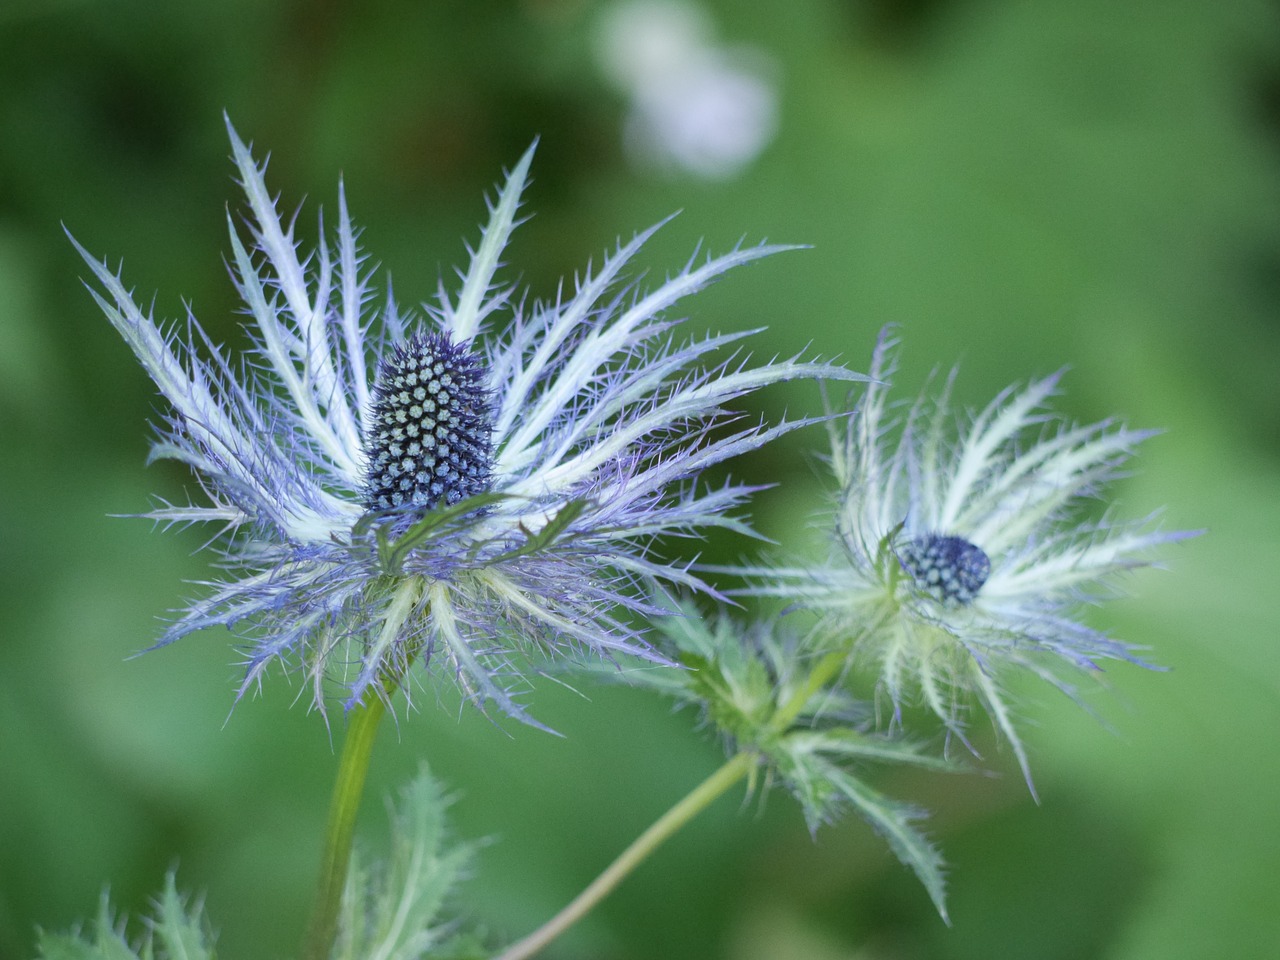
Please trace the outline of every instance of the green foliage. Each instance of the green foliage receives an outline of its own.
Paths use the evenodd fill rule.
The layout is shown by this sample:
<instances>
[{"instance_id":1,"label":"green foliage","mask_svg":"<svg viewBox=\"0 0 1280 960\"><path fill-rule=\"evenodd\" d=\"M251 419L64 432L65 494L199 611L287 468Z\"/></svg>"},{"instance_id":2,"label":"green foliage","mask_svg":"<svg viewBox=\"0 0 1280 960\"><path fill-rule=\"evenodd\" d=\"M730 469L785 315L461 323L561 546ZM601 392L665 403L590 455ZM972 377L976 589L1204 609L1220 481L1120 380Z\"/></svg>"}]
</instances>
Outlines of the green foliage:
<instances>
[{"instance_id":1,"label":"green foliage","mask_svg":"<svg viewBox=\"0 0 1280 960\"><path fill-rule=\"evenodd\" d=\"M466 519L478 511L510 498L507 494L486 492L466 498L455 504L442 504L424 514L397 538L392 540L386 526L378 522L386 518L381 512L371 511L359 519L352 527L352 538L358 541L365 538L372 528L379 565L388 576L402 575L404 561L413 550L420 547L434 536L445 534L462 525Z\"/></svg>"},{"instance_id":2,"label":"green foliage","mask_svg":"<svg viewBox=\"0 0 1280 960\"><path fill-rule=\"evenodd\" d=\"M82 933L56 934L41 933L38 946L40 960L213 960L215 955L213 940L199 903L189 906L177 891L174 874L167 875L164 891L154 907L154 915L145 920L146 931L136 946L131 945L126 936L124 923L113 920L108 898L104 893L98 916L92 924L90 936Z\"/></svg>"},{"instance_id":3,"label":"green foliage","mask_svg":"<svg viewBox=\"0 0 1280 960\"><path fill-rule=\"evenodd\" d=\"M787 683L789 662L780 643L762 642L750 647L735 624L727 618L704 619L690 606L681 615L665 619L662 624L663 634L674 643L685 671L648 671L640 680L701 709L712 726L736 745L754 745L760 737L770 736L769 723L777 706L780 688Z\"/></svg>"},{"instance_id":4,"label":"green foliage","mask_svg":"<svg viewBox=\"0 0 1280 960\"><path fill-rule=\"evenodd\" d=\"M545 549L556 541L588 507L591 502L583 497L567 501L561 509L551 516L543 527L534 531L521 527L527 538L524 544L495 558L496 563L534 554Z\"/></svg>"},{"instance_id":5,"label":"green foliage","mask_svg":"<svg viewBox=\"0 0 1280 960\"><path fill-rule=\"evenodd\" d=\"M927 815L920 809L888 798L865 783L848 766L849 759L872 758L883 763L903 763L945 767L946 763L920 753L914 745L880 736L870 736L842 727L810 733L796 732L784 738L772 758L781 775L803 807L811 827L836 815L843 807L851 807L883 837L899 860L916 872L942 917L947 920L942 857L938 850L913 823Z\"/></svg>"},{"instance_id":6,"label":"green foliage","mask_svg":"<svg viewBox=\"0 0 1280 960\"><path fill-rule=\"evenodd\" d=\"M424 767L402 792L399 802L391 811L391 851L386 861L364 861L355 850L343 896L333 960L483 960L487 955L478 938L458 933L454 925L440 918L446 900L465 871L474 851L470 844L447 845L444 815L449 802ZM88 933L40 934L38 960L214 960L213 938L199 902L189 906L177 890L171 873L152 916L145 919L145 933L135 947L127 939L124 921L115 921L106 895Z\"/></svg>"},{"instance_id":7,"label":"green foliage","mask_svg":"<svg viewBox=\"0 0 1280 960\"><path fill-rule=\"evenodd\" d=\"M356 521L352 528L353 539L357 541L367 540L372 532L373 546L381 570L388 576L402 576L404 562L412 550L420 548L434 537L447 535L462 527L478 512L514 498L509 494L486 492L468 497L454 504L441 504L426 513L393 540L384 521L388 517L385 512L371 511ZM492 562L497 563L535 554L556 542L582 514L591 503L585 497L568 501L538 529L530 530L521 526L525 541L507 552L497 555ZM472 557L486 543L482 541L472 547Z\"/></svg>"},{"instance_id":8,"label":"green foliage","mask_svg":"<svg viewBox=\"0 0 1280 960\"><path fill-rule=\"evenodd\" d=\"M333 954L334 960L463 960L487 956L476 939L457 934L452 925L440 918L448 897L465 872L474 850L470 844L447 845L444 815L449 802L424 766L401 793L399 802L391 812L391 852L385 861L363 862L358 849L354 851L339 916L339 931Z\"/></svg>"},{"instance_id":9,"label":"green foliage","mask_svg":"<svg viewBox=\"0 0 1280 960\"><path fill-rule=\"evenodd\" d=\"M842 689L842 657L821 656L775 623L742 626L727 617L705 618L687 605L674 616L662 619L661 626L684 669L638 671L630 679L699 709L707 722L737 751L755 754L759 765L786 785L801 805L811 830L851 808L887 840L894 854L919 877L941 915L946 918L942 859L936 848L914 824L925 815L920 810L888 798L864 782L861 769L867 764L924 766L940 770L954 770L952 764L924 752L921 746L898 735L873 731L868 708Z\"/></svg>"}]
</instances>

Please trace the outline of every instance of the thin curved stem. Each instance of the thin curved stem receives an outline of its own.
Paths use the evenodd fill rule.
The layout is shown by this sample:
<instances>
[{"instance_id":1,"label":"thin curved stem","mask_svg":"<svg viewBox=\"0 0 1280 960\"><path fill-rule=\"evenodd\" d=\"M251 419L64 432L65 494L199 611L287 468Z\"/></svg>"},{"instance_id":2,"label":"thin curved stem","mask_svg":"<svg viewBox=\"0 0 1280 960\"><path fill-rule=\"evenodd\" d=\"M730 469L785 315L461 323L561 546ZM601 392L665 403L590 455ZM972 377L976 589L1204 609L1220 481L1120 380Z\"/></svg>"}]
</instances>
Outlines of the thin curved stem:
<instances>
[{"instance_id":1,"label":"thin curved stem","mask_svg":"<svg viewBox=\"0 0 1280 960\"><path fill-rule=\"evenodd\" d=\"M506 949L494 960L527 960L566 930L602 900L661 844L745 776L755 765L757 758L753 753L739 752L658 819L628 847L574 899L539 929Z\"/></svg>"}]
</instances>

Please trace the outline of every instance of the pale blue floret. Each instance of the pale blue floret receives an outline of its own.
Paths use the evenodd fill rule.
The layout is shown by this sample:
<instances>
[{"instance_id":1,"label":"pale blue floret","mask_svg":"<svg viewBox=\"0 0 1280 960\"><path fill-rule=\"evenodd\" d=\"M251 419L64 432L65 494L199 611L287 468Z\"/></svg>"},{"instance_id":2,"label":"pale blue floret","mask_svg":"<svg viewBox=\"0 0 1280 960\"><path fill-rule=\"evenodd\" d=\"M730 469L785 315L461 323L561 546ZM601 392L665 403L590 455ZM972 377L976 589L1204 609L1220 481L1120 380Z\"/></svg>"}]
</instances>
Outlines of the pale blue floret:
<instances>
[{"instance_id":1,"label":"pale blue floret","mask_svg":"<svg viewBox=\"0 0 1280 960\"><path fill-rule=\"evenodd\" d=\"M734 512L751 492L749 486L697 486L701 471L808 422L744 423L727 410L733 401L762 386L794 378L865 379L836 365L794 358L751 366L742 354L709 360L750 334L738 332L678 343L663 312L734 267L788 248L764 245L689 264L652 292L621 281L622 271L654 229L621 246L555 301L526 308L493 278L513 227L534 150L529 149L506 180L455 296L444 290L423 319L403 317L389 294L379 309L340 187L336 241L300 255L291 222L282 223L259 166L228 124L236 165L249 203L248 244L231 222L232 276L247 308L252 349L238 365L189 316L185 325L163 327L139 308L117 275L78 246L101 287L92 294L152 377L171 408L151 455L183 460L197 475L209 503L160 506L147 515L167 523L210 522L226 528L223 563L230 573L177 616L158 646L214 624L232 627L247 639L244 693L273 661L305 670L321 710L334 682L354 704L385 669L416 659L450 667L472 699L528 719L513 697L520 685L520 656L623 652L655 657L629 616L649 609L638 587L662 584L706 588L682 561L662 559L653 549L654 537L718 526L745 529ZM369 514L370 449L377 449L375 381L381 358L421 336L445 338L483 371L491 449L487 464L475 451L461 468L488 477L437 497L410 497L397 531L430 506L482 500L482 508L452 514L399 550L385 538L379 513Z\"/></svg>"}]
</instances>

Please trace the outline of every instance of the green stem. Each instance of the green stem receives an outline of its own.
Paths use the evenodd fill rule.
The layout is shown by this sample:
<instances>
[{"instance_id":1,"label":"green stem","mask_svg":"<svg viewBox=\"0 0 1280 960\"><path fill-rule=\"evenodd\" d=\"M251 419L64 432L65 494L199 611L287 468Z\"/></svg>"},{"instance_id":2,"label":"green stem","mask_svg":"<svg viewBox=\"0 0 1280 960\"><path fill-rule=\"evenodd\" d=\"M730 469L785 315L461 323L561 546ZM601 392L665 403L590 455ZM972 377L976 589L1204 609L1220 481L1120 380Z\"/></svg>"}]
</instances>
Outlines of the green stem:
<instances>
[{"instance_id":1,"label":"green stem","mask_svg":"<svg viewBox=\"0 0 1280 960\"><path fill-rule=\"evenodd\" d=\"M815 695L840 674L846 668L850 653L857 643L856 639L844 647L830 651L815 664L804 684L788 701L781 705L770 721L770 729L777 734L785 733ZM859 636L864 637L879 629L893 612L885 609Z\"/></svg>"},{"instance_id":2,"label":"green stem","mask_svg":"<svg viewBox=\"0 0 1280 960\"><path fill-rule=\"evenodd\" d=\"M311 920L302 945L301 960L330 960L336 935L338 918L349 867L356 819L359 810L377 731L391 699L399 687L405 665L413 660L411 654L394 666L387 662L377 689L371 686L365 693L362 702L349 711L347 729L330 804L318 885ZM390 605L375 650L387 650L421 597L422 583L418 578L408 578L398 587Z\"/></svg>"},{"instance_id":3,"label":"green stem","mask_svg":"<svg viewBox=\"0 0 1280 960\"><path fill-rule=\"evenodd\" d=\"M785 732L817 692L827 685L845 666L849 655L843 650L835 650L828 653L814 666L803 687L799 690L785 703L780 706L769 723L774 733L780 734Z\"/></svg>"},{"instance_id":4,"label":"green stem","mask_svg":"<svg viewBox=\"0 0 1280 960\"><path fill-rule=\"evenodd\" d=\"M524 960L534 955L583 916L607 895L660 845L746 775L756 764L757 758L753 753L739 752L658 819L562 910L536 931L506 949L496 960Z\"/></svg>"},{"instance_id":5,"label":"green stem","mask_svg":"<svg viewBox=\"0 0 1280 960\"><path fill-rule=\"evenodd\" d=\"M744 750L739 752L656 821L587 887L555 916L536 931L506 949L494 960L527 960L580 919L608 894L661 844L749 772L760 761L756 753ZM784 734L812 698L846 667L848 656L846 649L828 652L814 667L802 687L780 706L770 722L770 729L777 734Z\"/></svg>"},{"instance_id":6,"label":"green stem","mask_svg":"<svg viewBox=\"0 0 1280 960\"><path fill-rule=\"evenodd\" d=\"M306 960L329 960L337 928L337 920L350 859L355 824L378 726L387 709L384 695L370 693L365 703L352 710L332 796L316 898L302 956Z\"/></svg>"}]
</instances>

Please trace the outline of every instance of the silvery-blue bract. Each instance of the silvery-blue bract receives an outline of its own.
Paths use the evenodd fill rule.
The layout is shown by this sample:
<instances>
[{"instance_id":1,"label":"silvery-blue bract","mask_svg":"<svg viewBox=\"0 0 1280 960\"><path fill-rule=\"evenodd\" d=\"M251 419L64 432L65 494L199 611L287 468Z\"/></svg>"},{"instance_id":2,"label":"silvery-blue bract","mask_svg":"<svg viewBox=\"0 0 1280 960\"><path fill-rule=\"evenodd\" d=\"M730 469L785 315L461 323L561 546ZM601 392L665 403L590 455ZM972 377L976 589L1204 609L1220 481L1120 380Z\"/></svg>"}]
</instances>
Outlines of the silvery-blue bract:
<instances>
[{"instance_id":1,"label":"silvery-blue bract","mask_svg":"<svg viewBox=\"0 0 1280 960\"><path fill-rule=\"evenodd\" d=\"M181 460L197 475L209 502L160 506L146 515L167 523L205 523L227 528L221 546L227 576L178 615L157 646L215 624L234 628L246 639L244 693L275 660L307 672L314 704L322 710L334 682L349 706L419 661L453 672L471 699L528 720L517 701L524 659L574 653L655 655L632 622L649 609L638 587L664 583L705 588L684 563L655 553L655 537L693 534L711 526L745 529L733 513L751 490L735 483L711 489L696 482L703 470L804 423L746 424L726 409L737 398L764 385L799 377L863 379L837 366L795 358L752 366L740 352L708 360L748 334L733 333L677 342L665 311L730 268L784 248L761 246L690 263L651 293L621 279L621 271L653 231L645 231L577 279L570 292L530 308L494 280L532 160L532 147L507 178L456 293L444 291L422 319L402 316L390 294L378 308L341 191L336 239L300 256L291 221L283 223L257 163L232 129L234 157L249 204L248 245L231 223L233 277L247 309L252 347L238 362L209 339L195 319L163 326L138 307L118 276L80 248L102 288L93 295L157 384L169 407L152 456Z\"/></svg>"},{"instance_id":2,"label":"silvery-blue bract","mask_svg":"<svg viewBox=\"0 0 1280 960\"><path fill-rule=\"evenodd\" d=\"M878 342L867 388L848 419L831 421L831 467L837 484L832 551L825 561L809 566L753 569L759 592L788 597L822 615L825 632L871 666L898 722L902 705L921 701L963 740L966 702L974 695L1008 739L1026 775L1027 759L1001 685L1009 667L1029 670L1074 696L1076 691L1063 666L1097 672L1106 659L1140 662L1134 647L1080 622L1080 606L1113 589L1117 574L1149 563L1155 547L1189 534L1160 532L1149 520L1118 521L1108 509L1100 519L1081 518L1080 507L1114 477L1149 431L1132 431L1112 421L1077 426L1048 417L1043 408L1058 386L1057 375L1004 391L973 418L956 417L948 408L950 378L939 398L921 397L903 414L889 402L896 342L886 331Z\"/></svg>"}]
</instances>

